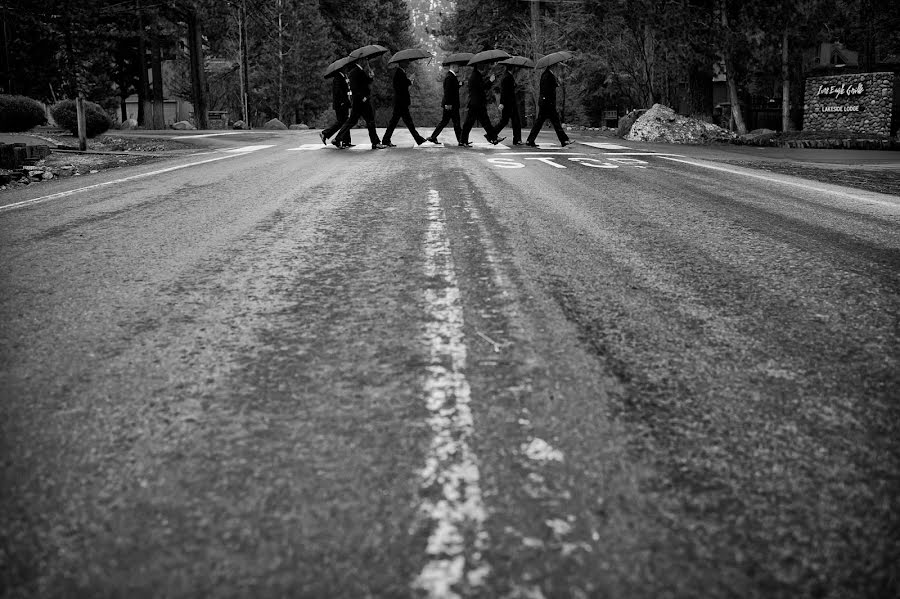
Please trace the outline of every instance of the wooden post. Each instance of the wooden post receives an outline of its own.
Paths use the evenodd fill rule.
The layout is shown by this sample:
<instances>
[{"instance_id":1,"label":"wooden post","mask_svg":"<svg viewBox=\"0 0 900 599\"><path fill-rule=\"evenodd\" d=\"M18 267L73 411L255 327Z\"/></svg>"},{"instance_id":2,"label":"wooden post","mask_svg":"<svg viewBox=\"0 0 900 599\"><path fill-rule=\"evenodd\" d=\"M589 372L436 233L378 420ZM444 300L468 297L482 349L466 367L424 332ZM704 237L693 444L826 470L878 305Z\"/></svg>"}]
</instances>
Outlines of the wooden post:
<instances>
[{"instance_id":1,"label":"wooden post","mask_svg":"<svg viewBox=\"0 0 900 599\"><path fill-rule=\"evenodd\" d=\"M84 101L83 97L80 93L76 101L76 106L77 124L79 143L79 149L84 152L87 149L86 134L86 119L84 107Z\"/></svg>"}]
</instances>

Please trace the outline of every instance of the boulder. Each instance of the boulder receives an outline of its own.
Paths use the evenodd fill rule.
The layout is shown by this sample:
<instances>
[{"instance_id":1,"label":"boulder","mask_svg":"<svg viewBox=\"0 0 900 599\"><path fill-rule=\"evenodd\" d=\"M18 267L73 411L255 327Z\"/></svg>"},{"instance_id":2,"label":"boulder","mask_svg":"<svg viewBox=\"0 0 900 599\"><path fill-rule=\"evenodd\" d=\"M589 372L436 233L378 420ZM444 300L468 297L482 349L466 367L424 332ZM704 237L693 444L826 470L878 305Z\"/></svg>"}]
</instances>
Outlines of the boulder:
<instances>
[{"instance_id":1,"label":"boulder","mask_svg":"<svg viewBox=\"0 0 900 599\"><path fill-rule=\"evenodd\" d=\"M635 121L625 139L633 141L658 142L681 144L701 144L716 141L731 141L738 137L734 133L712 124L701 120L676 114L671 108L659 104L655 104Z\"/></svg>"},{"instance_id":2,"label":"boulder","mask_svg":"<svg viewBox=\"0 0 900 599\"><path fill-rule=\"evenodd\" d=\"M232 126L232 129L239 130L245 129L247 128L246 124L243 120L239 120L235 122L234 122Z\"/></svg>"},{"instance_id":3,"label":"boulder","mask_svg":"<svg viewBox=\"0 0 900 599\"><path fill-rule=\"evenodd\" d=\"M629 112L619 119L616 136L623 138L627 136L636 120L648 110L646 109L637 109Z\"/></svg>"},{"instance_id":4,"label":"boulder","mask_svg":"<svg viewBox=\"0 0 900 599\"><path fill-rule=\"evenodd\" d=\"M186 121L180 121L171 125L172 128L178 130L194 130L196 129L190 122Z\"/></svg>"},{"instance_id":5,"label":"boulder","mask_svg":"<svg viewBox=\"0 0 900 599\"><path fill-rule=\"evenodd\" d=\"M263 129L272 130L287 130L288 128L286 125L276 118L273 118L265 123L263 126Z\"/></svg>"},{"instance_id":6,"label":"boulder","mask_svg":"<svg viewBox=\"0 0 900 599\"><path fill-rule=\"evenodd\" d=\"M299 124L294 124L289 127L289 129L294 130L306 130L310 128L307 124L301 124L303 123Z\"/></svg>"},{"instance_id":7,"label":"boulder","mask_svg":"<svg viewBox=\"0 0 900 599\"><path fill-rule=\"evenodd\" d=\"M120 124L120 129L124 130L128 130L135 129L139 123L134 119L127 119Z\"/></svg>"}]
</instances>

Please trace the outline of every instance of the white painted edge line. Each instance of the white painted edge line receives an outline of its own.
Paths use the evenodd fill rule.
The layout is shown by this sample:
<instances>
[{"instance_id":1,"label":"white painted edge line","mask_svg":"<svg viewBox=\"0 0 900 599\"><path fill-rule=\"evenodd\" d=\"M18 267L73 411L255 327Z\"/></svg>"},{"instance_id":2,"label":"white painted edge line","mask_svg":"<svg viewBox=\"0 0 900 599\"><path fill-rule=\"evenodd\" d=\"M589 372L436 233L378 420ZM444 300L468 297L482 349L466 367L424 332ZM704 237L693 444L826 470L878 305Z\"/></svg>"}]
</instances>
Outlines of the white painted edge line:
<instances>
[{"instance_id":1,"label":"white painted edge line","mask_svg":"<svg viewBox=\"0 0 900 599\"><path fill-rule=\"evenodd\" d=\"M411 586L430 599L460 599L453 587L464 582L469 588L481 586L491 569L482 559L489 539L483 525L487 517L482 498L478 460L470 444L474 431L473 415L470 408L471 390L465 375L467 348L464 340L462 303L445 224L446 219L437 190L428 191L428 224L424 242L425 274L435 280L436 285L425 290L426 310L430 317L423 338L429 350L429 363L424 384L424 398L429 415L426 421L433 433L424 468L420 472L422 490L431 490L425 494L419 511L432 526L426 549L427 561ZM474 533L474 546L467 546L467 538Z\"/></svg>"},{"instance_id":2,"label":"white painted edge line","mask_svg":"<svg viewBox=\"0 0 900 599\"><path fill-rule=\"evenodd\" d=\"M186 139L201 138L218 136L231 135L236 135L245 133L249 133L251 131L229 131L227 132L214 133L204 134L197 134L187 135L175 136L171 139Z\"/></svg>"},{"instance_id":3,"label":"white painted edge line","mask_svg":"<svg viewBox=\"0 0 900 599\"><path fill-rule=\"evenodd\" d=\"M604 152L603 155L610 156L664 156L683 157L683 155L666 153L648 152Z\"/></svg>"},{"instance_id":4,"label":"white painted edge line","mask_svg":"<svg viewBox=\"0 0 900 599\"><path fill-rule=\"evenodd\" d=\"M573 152L554 152L532 151L525 151L523 152L506 152L502 154L502 156L517 155L529 155L550 154L554 155L577 156L582 156L587 155L587 153L579 152L571 153Z\"/></svg>"},{"instance_id":5,"label":"white painted edge line","mask_svg":"<svg viewBox=\"0 0 900 599\"><path fill-rule=\"evenodd\" d=\"M600 142L576 142L578 143L600 149L615 150L629 150L633 148L622 146L617 144Z\"/></svg>"},{"instance_id":6,"label":"white painted edge line","mask_svg":"<svg viewBox=\"0 0 900 599\"><path fill-rule=\"evenodd\" d=\"M153 176L182 169L235 157L260 149L273 146L249 146L246 148L254 148L239 152L230 153L226 155L160 169L150 172L133 175L126 177L70 190L56 193L11 204L0 206L0 212L8 211L30 205L74 195L78 193L116 184Z\"/></svg>"},{"instance_id":7,"label":"white painted edge line","mask_svg":"<svg viewBox=\"0 0 900 599\"><path fill-rule=\"evenodd\" d=\"M809 191L825 193L849 199L872 204L876 204L897 209L900 209L900 198L895 202L890 202L864 195L855 194L826 188L813 186L806 182L796 182L774 177L721 166L704 162L697 162L661 155L659 157L663 159L728 173L740 175L773 183L797 187Z\"/></svg>"}]
</instances>

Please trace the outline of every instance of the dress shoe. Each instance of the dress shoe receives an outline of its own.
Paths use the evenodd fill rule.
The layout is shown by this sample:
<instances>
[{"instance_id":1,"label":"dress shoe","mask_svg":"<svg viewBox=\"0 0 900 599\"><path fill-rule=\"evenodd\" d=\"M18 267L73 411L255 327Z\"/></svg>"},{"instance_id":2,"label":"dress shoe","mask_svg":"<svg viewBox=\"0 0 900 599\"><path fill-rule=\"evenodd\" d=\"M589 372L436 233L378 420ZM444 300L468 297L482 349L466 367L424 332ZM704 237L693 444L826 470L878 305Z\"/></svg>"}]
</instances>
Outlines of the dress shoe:
<instances>
[{"instance_id":1,"label":"dress shoe","mask_svg":"<svg viewBox=\"0 0 900 599\"><path fill-rule=\"evenodd\" d=\"M393 142L385 142L383 141L381 145L382 145L389 148L397 147L396 144L391 143Z\"/></svg>"},{"instance_id":2,"label":"dress shoe","mask_svg":"<svg viewBox=\"0 0 900 599\"><path fill-rule=\"evenodd\" d=\"M539 146L535 143L532 141L526 141L525 144L528 147L538 148Z\"/></svg>"},{"instance_id":3,"label":"dress shoe","mask_svg":"<svg viewBox=\"0 0 900 599\"><path fill-rule=\"evenodd\" d=\"M428 137L427 139L426 137L426 141L430 142L434 144L440 144L440 143L436 138L432 137Z\"/></svg>"},{"instance_id":4,"label":"dress shoe","mask_svg":"<svg viewBox=\"0 0 900 599\"><path fill-rule=\"evenodd\" d=\"M333 145L338 148L342 148L343 145L342 142L341 142L337 140L332 140L334 141L329 142Z\"/></svg>"},{"instance_id":5,"label":"dress shoe","mask_svg":"<svg viewBox=\"0 0 900 599\"><path fill-rule=\"evenodd\" d=\"M350 148L355 147L355 144L349 143L343 143L341 147L344 148Z\"/></svg>"},{"instance_id":6,"label":"dress shoe","mask_svg":"<svg viewBox=\"0 0 900 599\"><path fill-rule=\"evenodd\" d=\"M319 132L319 136L323 144L327 144L327 139L324 133L325 132Z\"/></svg>"},{"instance_id":7,"label":"dress shoe","mask_svg":"<svg viewBox=\"0 0 900 599\"><path fill-rule=\"evenodd\" d=\"M424 141L428 141L424 138L420 138L422 139L416 141L417 146L422 144L426 142Z\"/></svg>"},{"instance_id":8,"label":"dress shoe","mask_svg":"<svg viewBox=\"0 0 900 599\"><path fill-rule=\"evenodd\" d=\"M376 143L371 145L373 150L378 149L386 149L388 146L385 145L380 143Z\"/></svg>"},{"instance_id":9,"label":"dress shoe","mask_svg":"<svg viewBox=\"0 0 900 599\"><path fill-rule=\"evenodd\" d=\"M470 142L460 142L458 145L462 147L472 147L472 143Z\"/></svg>"},{"instance_id":10,"label":"dress shoe","mask_svg":"<svg viewBox=\"0 0 900 599\"><path fill-rule=\"evenodd\" d=\"M561 141L561 146L564 147L569 146L567 145L572 145L573 142L570 140L566 140L562 142Z\"/></svg>"},{"instance_id":11,"label":"dress shoe","mask_svg":"<svg viewBox=\"0 0 900 599\"><path fill-rule=\"evenodd\" d=\"M492 142L495 146L506 139L506 137L498 137L500 138L495 138L493 142Z\"/></svg>"},{"instance_id":12,"label":"dress shoe","mask_svg":"<svg viewBox=\"0 0 900 599\"><path fill-rule=\"evenodd\" d=\"M513 144L515 146L520 146L525 144L521 141L514 141Z\"/></svg>"}]
</instances>

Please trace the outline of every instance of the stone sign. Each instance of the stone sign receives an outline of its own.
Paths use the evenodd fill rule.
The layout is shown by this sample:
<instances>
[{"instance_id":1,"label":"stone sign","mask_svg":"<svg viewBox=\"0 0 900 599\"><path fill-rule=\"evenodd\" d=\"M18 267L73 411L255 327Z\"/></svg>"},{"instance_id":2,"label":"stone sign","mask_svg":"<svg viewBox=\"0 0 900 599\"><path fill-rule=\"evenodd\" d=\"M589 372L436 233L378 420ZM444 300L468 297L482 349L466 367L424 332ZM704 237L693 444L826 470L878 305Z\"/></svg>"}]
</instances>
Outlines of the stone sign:
<instances>
[{"instance_id":1,"label":"stone sign","mask_svg":"<svg viewBox=\"0 0 900 599\"><path fill-rule=\"evenodd\" d=\"M890 136L897 132L897 121L900 114L898 107L898 85L894 74L889 72L875 73L862 73L833 76L813 77L806 80L804 103L804 129L818 131L848 131L861 134Z\"/></svg>"}]
</instances>

